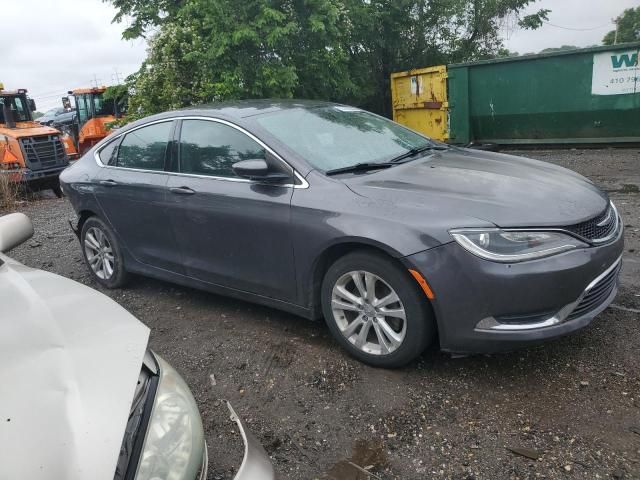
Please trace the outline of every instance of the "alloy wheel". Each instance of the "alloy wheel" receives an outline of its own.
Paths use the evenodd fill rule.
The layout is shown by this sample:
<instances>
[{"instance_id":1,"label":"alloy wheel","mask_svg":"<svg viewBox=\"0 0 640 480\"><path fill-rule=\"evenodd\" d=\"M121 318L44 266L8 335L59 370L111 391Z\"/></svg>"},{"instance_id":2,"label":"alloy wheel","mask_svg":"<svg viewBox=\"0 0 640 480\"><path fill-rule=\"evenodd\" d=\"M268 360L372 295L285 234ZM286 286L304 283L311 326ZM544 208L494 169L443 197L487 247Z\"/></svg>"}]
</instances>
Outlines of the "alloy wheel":
<instances>
[{"instance_id":1,"label":"alloy wheel","mask_svg":"<svg viewBox=\"0 0 640 480\"><path fill-rule=\"evenodd\" d=\"M97 277L104 280L110 279L114 272L115 258L111 244L105 233L100 228L92 227L86 231L84 242L84 248L87 260L90 267Z\"/></svg>"},{"instance_id":2,"label":"alloy wheel","mask_svg":"<svg viewBox=\"0 0 640 480\"><path fill-rule=\"evenodd\" d=\"M392 287L376 274L360 270L345 273L336 282L332 291L331 307L336 324L344 337L357 348L366 353L376 355L387 355L392 353L400 347L405 339L407 322L405 309L399 297Z\"/></svg>"}]
</instances>

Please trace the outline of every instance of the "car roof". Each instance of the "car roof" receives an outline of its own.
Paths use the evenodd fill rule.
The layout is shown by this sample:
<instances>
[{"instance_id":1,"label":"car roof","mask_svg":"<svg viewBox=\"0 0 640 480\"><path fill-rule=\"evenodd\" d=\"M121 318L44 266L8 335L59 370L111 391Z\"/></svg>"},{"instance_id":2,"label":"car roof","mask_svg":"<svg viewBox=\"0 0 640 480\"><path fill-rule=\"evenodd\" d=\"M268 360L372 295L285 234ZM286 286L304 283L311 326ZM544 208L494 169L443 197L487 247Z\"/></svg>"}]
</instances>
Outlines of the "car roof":
<instances>
[{"instance_id":1,"label":"car roof","mask_svg":"<svg viewBox=\"0 0 640 480\"><path fill-rule=\"evenodd\" d=\"M315 108L340 105L335 103L313 100L281 99L253 99L251 100L243 100L220 102L189 107L165 112L143 118L131 124L127 125L127 129L150 122L169 118L173 118L183 116L208 116L231 120L241 121L242 119L263 114L292 109L311 109Z\"/></svg>"},{"instance_id":2,"label":"car roof","mask_svg":"<svg viewBox=\"0 0 640 480\"><path fill-rule=\"evenodd\" d=\"M180 111L191 115L195 111L221 115L236 118L242 118L279 111L293 109L311 109L326 106L337 105L329 102L314 100L287 99L254 99L250 100L243 100L214 103L189 107Z\"/></svg>"}]
</instances>

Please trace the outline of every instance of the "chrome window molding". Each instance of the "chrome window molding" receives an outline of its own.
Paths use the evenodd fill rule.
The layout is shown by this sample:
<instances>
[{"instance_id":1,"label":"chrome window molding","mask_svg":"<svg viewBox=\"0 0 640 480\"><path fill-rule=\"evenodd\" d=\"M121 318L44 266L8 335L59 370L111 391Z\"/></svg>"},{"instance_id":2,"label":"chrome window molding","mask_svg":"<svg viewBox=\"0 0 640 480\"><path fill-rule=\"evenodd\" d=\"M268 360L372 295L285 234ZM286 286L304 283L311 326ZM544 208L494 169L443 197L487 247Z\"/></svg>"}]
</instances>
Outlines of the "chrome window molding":
<instances>
[{"instance_id":1,"label":"chrome window molding","mask_svg":"<svg viewBox=\"0 0 640 480\"><path fill-rule=\"evenodd\" d=\"M514 324L500 323L495 317L488 317L480 321L475 327L475 331L506 332L512 332L525 331L539 329L557 325L564 323L586 295L604 278L620 265L622 258L622 254L613 264L591 282L587 286L578 299L565 306L556 313L548 318L540 321L531 323Z\"/></svg>"},{"instance_id":2,"label":"chrome window molding","mask_svg":"<svg viewBox=\"0 0 640 480\"><path fill-rule=\"evenodd\" d=\"M246 183L275 186L285 188L304 189L309 188L309 184L305 178L270 147L254 135L243 128L231 122L225 120L212 117L198 116L179 116L159 120L143 124L114 136L113 138L96 148L94 154L94 158L99 167L104 168L139 172L144 173L154 173L167 174L175 176L181 176L234 182L239 183ZM246 135L261 146L283 164L287 169L291 171L300 184L276 184L267 182L263 182L236 177L228 177L214 176L167 171L168 170L152 170L121 167L105 164L100 159L99 154L107 145L136 130L155 124L175 121L177 120L200 120L209 121L226 125L237 130Z\"/></svg>"}]
</instances>

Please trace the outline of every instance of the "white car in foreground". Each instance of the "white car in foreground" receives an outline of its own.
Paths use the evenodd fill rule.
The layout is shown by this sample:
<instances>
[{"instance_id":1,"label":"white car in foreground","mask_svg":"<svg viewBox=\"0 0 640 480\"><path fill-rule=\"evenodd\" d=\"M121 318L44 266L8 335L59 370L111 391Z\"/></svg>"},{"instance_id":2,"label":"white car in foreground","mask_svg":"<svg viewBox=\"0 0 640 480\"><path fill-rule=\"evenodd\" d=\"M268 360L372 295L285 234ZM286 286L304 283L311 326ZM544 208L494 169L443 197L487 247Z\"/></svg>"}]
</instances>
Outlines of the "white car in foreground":
<instances>
[{"instance_id":1,"label":"white car in foreground","mask_svg":"<svg viewBox=\"0 0 640 480\"><path fill-rule=\"evenodd\" d=\"M0 383L2 390L0 405L0 479L110 479L164 479L189 480L206 478L208 461L202 422L195 400L185 382L171 366L147 348L149 329L111 299L92 289L66 278L24 266L3 254L31 237L34 231L30 221L23 213L0 216ZM274 479L274 473L267 455L229 406L232 418L238 425L245 442L245 457L235 479Z\"/></svg>"}]
</instances>

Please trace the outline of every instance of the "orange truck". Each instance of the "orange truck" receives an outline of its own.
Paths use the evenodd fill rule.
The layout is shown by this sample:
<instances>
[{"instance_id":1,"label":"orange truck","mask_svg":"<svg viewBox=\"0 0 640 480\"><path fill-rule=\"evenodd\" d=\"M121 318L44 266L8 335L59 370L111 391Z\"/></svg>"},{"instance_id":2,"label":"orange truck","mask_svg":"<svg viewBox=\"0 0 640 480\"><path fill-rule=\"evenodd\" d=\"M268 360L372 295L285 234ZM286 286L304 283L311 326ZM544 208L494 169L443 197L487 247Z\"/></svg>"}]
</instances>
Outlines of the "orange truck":
<instances>
[{"instance_id":1,"label":"orange truck","mask_svg":"<svg viewBox=\"0 0 640 480\"><path fill-rule=\"evenodd\" d=\"M74 97L76 114L74 123L65 130L73 143L75 151L78 155L82 155L110 133L109 123L114 122L120 115L115 101L110 99L106 101L103 97L106 86L94 88L82 88L69 91L69 95ZM63 105L66 109L71 107L68 97L63 97Z\"/></svg>"},{"instance_id":2,"label":"orange truck","mask_svg":"<svg viewBox=\"0 0 640 480\"><path fill-rule=\"evenodd\" d=\"M26 89L8 90L0 83L0 175L7 175L11 182L16 182L32 190L52 189L56 195L61 196L61 192L58 178L60 173L68 166L69 162L61 132L56 129L35 123L32 114L36 107L34 100L28 97Z\"/></svg>"}]
</instances>

